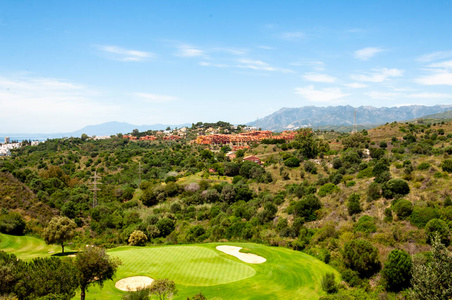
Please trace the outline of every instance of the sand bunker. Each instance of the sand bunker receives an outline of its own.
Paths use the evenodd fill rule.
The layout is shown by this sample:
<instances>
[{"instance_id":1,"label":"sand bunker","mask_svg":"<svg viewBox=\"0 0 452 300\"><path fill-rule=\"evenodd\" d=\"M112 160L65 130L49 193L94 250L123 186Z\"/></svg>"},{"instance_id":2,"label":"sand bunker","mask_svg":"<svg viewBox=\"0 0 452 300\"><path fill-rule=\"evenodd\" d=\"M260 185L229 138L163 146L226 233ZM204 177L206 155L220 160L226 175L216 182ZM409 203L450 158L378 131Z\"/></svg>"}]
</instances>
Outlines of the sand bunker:
<instances>
[{"instance_id":1,"label":"sand bunker","mask_svg":"<svg viewBox=\"0 0 452 300\"><path fill-rule=\"evenodd\" d=\"M247 263L250 263L257 264L263 263L267 260L265 258L254 254L248 253L243 253L239 252L242 247L230 246L217 246L216 249L230 255L234 256L243 261Z\"/></svg>"},{"instance_id":2,"label":"sand bunker","mask_svg":"<svg viewBox=\"0 0 452 300\"><path fill-rule=\"evenodd\" d=\"M139 288L143 288L148 286L151 285L154 280L152 278L145 276L136 276L132 277L124 278L116 282L115 287L120 290L125 291L135 291Z\"/></svg>"}]
</instances>

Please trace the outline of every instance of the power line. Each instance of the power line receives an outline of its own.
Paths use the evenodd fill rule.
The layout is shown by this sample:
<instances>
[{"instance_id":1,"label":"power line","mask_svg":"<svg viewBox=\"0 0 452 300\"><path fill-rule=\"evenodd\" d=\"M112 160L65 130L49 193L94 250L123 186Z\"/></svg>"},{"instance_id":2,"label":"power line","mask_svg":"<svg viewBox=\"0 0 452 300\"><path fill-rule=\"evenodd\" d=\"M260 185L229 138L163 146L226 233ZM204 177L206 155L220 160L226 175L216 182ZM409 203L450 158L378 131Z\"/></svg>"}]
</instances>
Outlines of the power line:
<instances>
[{"instance_id":1,"label":"power line","mask_svg":"<svg viewBox=\"0 0 452 300\"><path fill-rule=\"evenodd\" d=\"M94 186L89 190L93 191L93 208L97 206L97 191L98 191L101 189L96 186L99 184L103 184L97 181L99 180L97 179L101 179L101 177L97 175L97 173L95 170L94 174L95 175L90 178L93 179L93 182L88 184L90 184Z\"/></svg>"}]
</instances>

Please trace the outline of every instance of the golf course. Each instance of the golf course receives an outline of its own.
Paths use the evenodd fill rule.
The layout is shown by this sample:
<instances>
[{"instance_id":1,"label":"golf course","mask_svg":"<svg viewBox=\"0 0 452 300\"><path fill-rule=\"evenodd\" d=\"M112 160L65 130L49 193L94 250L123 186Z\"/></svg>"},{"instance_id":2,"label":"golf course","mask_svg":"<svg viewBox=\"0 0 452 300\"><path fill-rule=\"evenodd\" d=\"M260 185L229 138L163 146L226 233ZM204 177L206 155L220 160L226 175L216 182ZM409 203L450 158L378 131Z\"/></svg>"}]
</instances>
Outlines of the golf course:
<instances>
[{"instance_id":1,"label":"golf course","mask_svg":"<svg viewBox=\"0 0 452 300\"><path fill-rule=\"evenodd\" d=\"M209 299L317 299L324 293L321 288L321 280L324 274L333 272L339 279L339 273L329 266L309 255L285 248L273 247L258 244L230 242L202 244L136 247L124 246L108 250L108 254L120 258L122 263L117 272L115 280L106 282L102 290L96 286L90 287L87 293L87 299L120 299L125 292L118 290L115 286L116 282L124 278L136 276L147 276L154 279L167 278L175 282L179 292L175 299L183 299L201 292ZM29 260L35 257L55 255L61 253L61 247L54 245L46 245L41 239L25 236L20 237L2 234L0 244L0 250L15 254L20 259ZM251 253L267 259L262 263L247 263L234 256L215 249L221 245L236 246L244 248L240 252Z\"/></svg>"}]
</instances>

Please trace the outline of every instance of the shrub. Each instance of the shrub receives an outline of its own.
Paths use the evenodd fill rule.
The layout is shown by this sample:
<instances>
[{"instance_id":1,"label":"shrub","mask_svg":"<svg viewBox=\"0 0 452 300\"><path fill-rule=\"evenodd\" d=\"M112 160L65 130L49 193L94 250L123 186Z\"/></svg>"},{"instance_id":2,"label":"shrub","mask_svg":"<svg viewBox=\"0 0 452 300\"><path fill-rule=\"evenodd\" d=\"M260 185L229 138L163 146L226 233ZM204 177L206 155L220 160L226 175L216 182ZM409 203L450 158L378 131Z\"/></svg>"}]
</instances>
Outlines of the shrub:
<instances>
[{"instance_id":1,"label":"shrub","mask_svg":"<svg viewBox=\"0 0 452 300\"><path fill-rule=\"evenodd\" d=\"M361 212L362 210L362 208L360 202L360 197L358 194L354 193L350 195L348 199L348 204L347 206L349 215L353 215Z\"/></svg>"},{"instance_id":2,"label":"shrub","mask_svg":"<svg viewBox=\"0 0 452 300\"><path fill-rule=\"evenodd\" d=\"M334 192L339 190L339 189L335 184L331 183L327 183L320 187L318 194L320 197L324 197L329 194L331 194Z\"/></svg>"},{"instance_id":3,"label":"shrub","mask_svg":"<svg viewBox=\"0 0 452 300\"><path fill-rule=\"evenodd\" d=\"M406 288L410 286L412 263L411 256L406 252L402 250L394 249L389 253L388 258L384 265L382 272L382 276L385 281L386 288L391 291L397 292Z\"/></svg>"},{"instance_id":4,"label":"shrub","mask_svg":"<svg viewBox=\"0 0 452 300\"><path fill-rule=\"evenodd\" d=\"M141 231L140 230L137 230L133 231L128 240L130 246L144 246L147 241L148 240L146 235Z\"/></svg>"},{"instance_id":5,"label":"shrub","mask_svg":"<svg viewBox=\"0 0 452 300\"><path fill-rule=\"evenodd\" d=\"M159 229L160 233L161 236L165 237L175 230L175 226L174 221L168 218L162 218L156 223L156 227Z\"/></svg>"},{"instance_id":6,"label":"shrub","mask_svg":"<svg viewBox=\"0 0 452 300\"><path fill-rule=\"evenodd\" d=\"M313 174L317 174L317 169L314 163L310 161L306 161L304 164L304 168L306 172Z\"/></svg>"},{"instance_id":7,"label":"shrub","mask_svg":"<svg viewBox=\"0 0 452 300\"><path fill-rule=\"evenodd\" d=\"M364 215L359 219L357 225L356 223L355 231L367 233L373 233L377 231L377 229L374 218L371 217L367 215Z\"/></svg>"},{"instance_id":8,"label":"shrub","mask_svg":"<svg viewBox=\"0 0 452 300\"><path fill-rule=\"evenodd\" d=\"M450 243L450 233L449 228L445 221L438 219L432 219L427 223L425 227L425 231L427 235L427 241L430 245L431 244L433 240L435 235L438 235L442 243L447 247Z\"/></svg>"},{"instance_id":9,"label":"shrub","mask_svg":"<svg viewBox=\"0 0 452 300\"><path fill-rule=\"evenodd\" d=\"M395 212L399 219L405 219L411 215L412 211L412 203L409 201L404 199L400 199L394 203L393 208L394 212Z\"/></svg>"},{"instance_id":10,"label":"shrub","mask_svg":"<svg viewBox=\"0 0 452 300\"><path fill-rule=\"evenodd\" d=\"M379 184L375 182L373 182L369 185L367 193L368 199L369 202L375 200L379 199L381 196L381 188Z\"/></svg>"},{"instance_id":11,"label":"shrub","mask_svg":"<svg viewBox=\"0 0 452 300\"><path fill-rule=\"evenodd\" d=\"M319 210L322 206L322 205L319 199L315 196L311 194L302 198L303 199L297 202L296 203L294 207L294 214L298 217L302 217L307 221L312 221L316 219L316 216L315 211Z\"/></svg>"},{"instance_id":12,"label":"shrub","mask_svg":"<svg viewBox=\"0 0 452 300\"><path fill-rule=\"evenodd\" d=\"M0 232L2 233L16 235L23 235L25 230L26 224L20 213L14 212L8 212L10 213L0 215Z\"/></svg>"},{"instance_id":13,"label":"shrub","mask_svg":"<svg viewBox=\"0 0 452 300\"><path fill-rule=\"evenodd\" d=\"M300 160L296 157L291 157L287 159L284 162L285 166L293 168L295 167L299 167L300 165Z\"/></svg>"},{"instance_id":14,"label":"shrub","mask_svg":"<svg viewBox=\"0 0 452 300\"><path fill-rule=\"evenodd\" d=\"M358 179L365 178L369 178L373 177L373 169L370 167L368 167L358 172L357 177Z\"/></svg>"},{"instance_id":15,"label":"shrub","mask_svg":"<svg viewBox=\"0 0 452 300\"><path fill-rule=\"evenodd\" d=\"M344 246L343 256L345 265L349 268L353 270L358 272L360 277L367 278L371 276L377 272L381 269L381 265L378 256L378 249L369 242L361 239L358 239L347 242Z\"/></svg>"},{"instance_id":16,"label":"shrub","mask_svg":"<svg viewBox=\"0 0 452 300\"><path fill-rule=\"evenodd\" d=\"M382 193L385 198L390 199L397 196L409 194L410 190L409 186L407 182L401 179L390 179L389 181L383 184L382 189Z\"/></svg>"},{"instance_id":17,"label":"shrub","mask_svg":"<svg viewBox=\"0 0 452 300\"><path fill-rule=\"evenodd\" d=\"M338 168L342 167L342 161L339 157L335 157L332 162L332 165L334 169L340 169Z\"/></svg>"},{"instance_id":18,"label":"shrub","mask_svg":"<svg viewBox=\"0 0 452 300\"><path fill-rule=\"evenodd\" d=\"M431 165L429 163L425 162L424 162L420 164L419 164L417 168L419 170L425 170L429 169Z\"/></svg>"},{"instance_id":19,"label":"shrub","mask_svg":"<svg viewBox=\"0 0 452 300\"><path fill-rule=\"evenodd\" d=\"M451 159L447 159L443 161L441 165L443 171L445 172L452 173L452 161Z\"/></svg>"},{"instance_id":20,"label":"shrub","mask_svg":"<svg viewBox=\"0 0 452 300\"><path fill-rule=\"evenodd\" d=\"M410 219L410 223L420 228L423 228L429 221L433 219L438 218L438 213L436 209L431 207L425 207L415 206L412 211Z\"/></svg>"},{"instance_id":21,"label":"shrub","mask_svg":"<svg viewBox=\"0 0 452 300\"><path fill-rule=\"evenodd\" d=\"M335 281L335 277L334 273L328 273L324 275L321 282L322 289L329 294L338 292L338 288L336 283Z\"/></svg>"}]
</instances>

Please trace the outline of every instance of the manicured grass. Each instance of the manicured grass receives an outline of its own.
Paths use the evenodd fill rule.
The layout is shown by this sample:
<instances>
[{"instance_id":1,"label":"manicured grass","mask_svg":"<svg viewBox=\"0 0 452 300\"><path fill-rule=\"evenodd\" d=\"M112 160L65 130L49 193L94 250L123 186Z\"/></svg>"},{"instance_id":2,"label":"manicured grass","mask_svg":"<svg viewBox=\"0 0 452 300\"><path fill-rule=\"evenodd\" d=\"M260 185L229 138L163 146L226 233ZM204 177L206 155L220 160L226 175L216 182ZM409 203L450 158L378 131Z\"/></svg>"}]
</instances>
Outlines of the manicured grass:
<instances>
[{"instance_id":1,"label":"manicured grass","mask_svg":"<svg viewBox=\"0 0 452 300\"><path fill-rule=\"evenodd\" d=\"M21 259L26 260L30 260L37 257L45 257L61 253L61 247L56 245L46 245L44 241L38 238L27 236L16 236L12 235L0 234L0 250L5 252L12 253ZM65 247L66 252L68 252L67 248Z\"/></svg>"},{"instance_id":2,"label":"manicured grass","mask_svg":"<svg viewBox=\"0 0 452 300\"><path fill-rule=\"evenodd\" d=\"M324 294L320 286L323 275L328 272L334 272L339 281L339 273L329 266L311 256L285 248L272 247L249 243L227 243L222 245L231 245L246 248L246 252L253 253L264 257L268 260L262 264L251 264L245 263L236 258L215 249L220 243L209 244L139 247L124 246L109 250L109 255L119 257L123 263L118 269L115 280L106 282L102 290L96 286L90 287L87 294L87 299L121 299L124 292L120 291L114 287L116 281L126 277L142 275L156 279L161 278L168 278L175 281L179 293L175 299L183 299L201 292L209 299L317 299ZM19 237L1 234L0 249L14 254L23 259L48 256L61 251L60 247L53 245L47 245L41 240L33 237L23 236Z\"/></svg>"},{"instance_id":3,"label":"manicured grass","mask_svg":"<svg viewBox=\"0 0 452 300\"><path fill-rule=\"evenodd\" d=\"M168 278L175 281L180 294L174 299L183 299L201 292L208 298L223 299L317 299L324 294L320 285L323 275L328 272L333 272L339 280L339 273L329 266L311 256L299 252L284 248L271 247L257 244L241 243L227 243L227 245L233 245L247 248L247 251L267 258L267 262L260 264L248 264L215 249L219 243L210 244L146 247L121 247L107 251L110 255L119 257L123 261L123 265L119 267L115 281L106 283L102 291L97 287L91 288L87 294L87 299L119 299L123 293L114 287L114 282L122 278L137 275L142 275L154 278Z\"/></svg>"}]
</instances>

